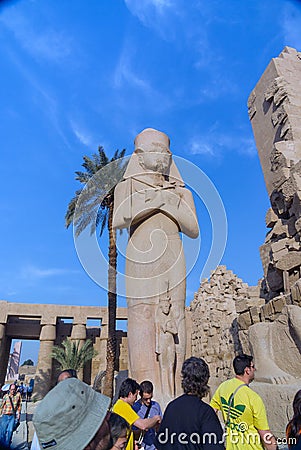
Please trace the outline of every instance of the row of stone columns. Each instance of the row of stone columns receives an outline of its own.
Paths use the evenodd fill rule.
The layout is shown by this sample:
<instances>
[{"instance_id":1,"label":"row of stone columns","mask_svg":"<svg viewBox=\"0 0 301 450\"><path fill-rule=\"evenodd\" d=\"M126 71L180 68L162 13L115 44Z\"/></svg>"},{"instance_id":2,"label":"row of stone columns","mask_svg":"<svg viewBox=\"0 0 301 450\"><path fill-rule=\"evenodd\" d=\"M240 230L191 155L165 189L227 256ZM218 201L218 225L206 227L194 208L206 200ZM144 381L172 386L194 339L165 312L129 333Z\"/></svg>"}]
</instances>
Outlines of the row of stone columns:
<instances>
[{"instance_id":1,"label":"row of stone columns","mask_svg":"<svg viewBox=\"0 0 301 450\"><path fill-rule=\"evenodd\" d=\"M40 341L40 347L37 366L37 370L35 380L35 386L33 398L39 399L45 396L52 386L52 377L53 361L51 355L56 339L56 324L41 324ZM74 323L72 329L71 336L71 340L75 341L79 341L79 349L84 345L86 338L86 325L82 323ZM83 368L78 373L78 378L82 380L83 378Z\"/></svg>"}]
</instances>

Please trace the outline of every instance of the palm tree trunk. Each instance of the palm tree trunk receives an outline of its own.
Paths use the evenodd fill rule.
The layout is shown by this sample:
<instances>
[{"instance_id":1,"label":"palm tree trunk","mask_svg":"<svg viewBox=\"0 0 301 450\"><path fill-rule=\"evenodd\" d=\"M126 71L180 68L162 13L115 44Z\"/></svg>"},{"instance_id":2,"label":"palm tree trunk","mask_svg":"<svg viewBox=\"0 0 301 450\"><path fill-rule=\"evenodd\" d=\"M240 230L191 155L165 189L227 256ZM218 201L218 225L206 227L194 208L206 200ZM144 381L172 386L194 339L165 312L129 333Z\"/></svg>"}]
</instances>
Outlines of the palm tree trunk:
<instances>
[{"instance_id":1,"label":"palm tree trunk","mask_svg":"<svg viewBox=\"0 0 301 450\"><path fill-rule=\"evenodd\" d=\"M113 229L112 225L114 201L113 194L108 207L108 220L109 242L109 250L108 255L109 259L108 276L108 338L107 343L106 366L106 373L103 393L112 399L113 395L114 374L116 355L116 313L117 305L116 282L117 253L116 242L116 233Z\"/></svg>"}]
</instances>

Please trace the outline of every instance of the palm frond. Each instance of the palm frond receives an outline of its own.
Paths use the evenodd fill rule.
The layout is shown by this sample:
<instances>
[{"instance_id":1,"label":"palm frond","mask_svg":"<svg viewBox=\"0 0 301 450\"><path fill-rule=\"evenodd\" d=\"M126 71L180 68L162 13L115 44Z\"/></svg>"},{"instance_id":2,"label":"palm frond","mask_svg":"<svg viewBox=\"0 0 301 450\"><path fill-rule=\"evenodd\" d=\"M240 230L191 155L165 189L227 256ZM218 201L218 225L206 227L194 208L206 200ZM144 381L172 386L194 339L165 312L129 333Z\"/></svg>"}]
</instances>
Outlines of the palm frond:
<instances>
[{"instance_id":1,"label":"palm frond","mask_svg":"<svg viewBox=\"0 0 301 450\"><path fill-rule=\"evenodd\" d=\"M101 146L98 147L99 162L100 168L104 167L105 166L109 163L109 160L105 153L104 148Z\"/></svg>"},{"instance_id":2,"label":"palm frond","mask_svg":"<svg viewBox=\"0 0 301 450\"><path fill-rule=\"evenodd\" d=\"M94 160L95 154L93 154L92 157L93 159L85 155L83 158L84 159L84 163L82 165L86 170L87 173L92 176L96 173L98 169L96 165Z\"/></svg>"},{"instance_id":3,"label":"palm frond","mask_svg":"<svg viewBox=\"0 0 301 450\"><path fill-rule=\"evenodd\" d=\"M78 370L84 367L85 364L92 359L98 354L93 347L91 339L86 340L82 347L79 348L80 341L72 341L69 339L65 339L60 346L55 346L52 351L51 356L59 363L61 370L70 369Z\"/></svg>"},{"instance_id":4,"label":"palm frond","mask_svg":"<svg viewBox=\"0 0 301 450\"><path fill-rule=\"evenodd\" d=\"M78 176L75 177L76 180L81 182L82 184L86 184L90 179L92 175L88 173L79 171L77 171L74 173Z\"/></svg>"}]
</instances>

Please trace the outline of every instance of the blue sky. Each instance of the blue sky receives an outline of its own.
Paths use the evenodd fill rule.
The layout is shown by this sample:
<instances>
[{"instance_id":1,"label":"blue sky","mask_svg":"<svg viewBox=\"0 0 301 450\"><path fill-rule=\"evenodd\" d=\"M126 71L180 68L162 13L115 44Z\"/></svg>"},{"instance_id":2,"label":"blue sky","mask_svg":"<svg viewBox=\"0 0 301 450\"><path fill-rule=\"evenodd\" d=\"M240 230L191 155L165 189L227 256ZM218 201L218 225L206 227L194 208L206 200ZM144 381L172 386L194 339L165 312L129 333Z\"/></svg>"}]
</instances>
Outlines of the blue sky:
<instances>
[{"instance_id":1,"label":"blue sky","mask_svg":"<svg viewBox=\"0 0 301 450\"><path fill-rule=\"evenodd\" d=\"M0 298L4 300L31 303L52 303L86 305L106 304L106 292L90 279L81 266L74 247L72 231L64 229L64 217L68 203L79 185L74 179L74 172L81 169L83 154L91 155L102 144L110 157L116 149L126 148L131 155L134 136L146 127L158 128L170 136L172 153L190 161L205 172L217 189L225 206L228 223L227 246L221 262L249 284L255 284L263 274L258 249L265 237L265 215L269 203L247 112L247 99L272 57L277 57L286 44L301 50L301 2L286 0L227 1L223 0L94 0L84 1L21 0L0 2L0 67L1 79L0 130L2 179L0 235L1 239L0 282ZM212 235L209 217L202 205L197 205L200 224L203 256L197 263L188 279L187 300L191 300L199 285L199 280L211 243ZM101 246L106 247L106 235Z\"/></svg>"}]
</instances>

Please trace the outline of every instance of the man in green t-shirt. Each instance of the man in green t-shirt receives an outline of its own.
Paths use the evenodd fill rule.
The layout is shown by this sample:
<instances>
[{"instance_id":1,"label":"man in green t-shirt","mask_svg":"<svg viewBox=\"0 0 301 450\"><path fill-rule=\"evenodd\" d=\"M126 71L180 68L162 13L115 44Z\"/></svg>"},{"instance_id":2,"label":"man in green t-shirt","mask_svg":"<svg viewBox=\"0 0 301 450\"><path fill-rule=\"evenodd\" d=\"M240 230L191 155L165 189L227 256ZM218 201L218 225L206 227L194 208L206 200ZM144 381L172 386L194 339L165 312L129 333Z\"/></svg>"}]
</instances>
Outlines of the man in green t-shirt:
<instances>
[{"instance_id":1,"label":"man in green t-shirt","mask_svg":"<svg viewBox=\"0 0 301 450\"><path fill-rule=\"evenodd\" d=\"M264 404L260 396L249 387L249 383L253 381L255 372L255 368L252 356L243 354L234 358L233 365L236 377L226 381L221 384L215 392L210 404L216 411L221 411L224 419L226 430L226 450L261 450L264 448L267 450L277 450L276 438L270 432Z\"/></svg>"}]
</instances>

